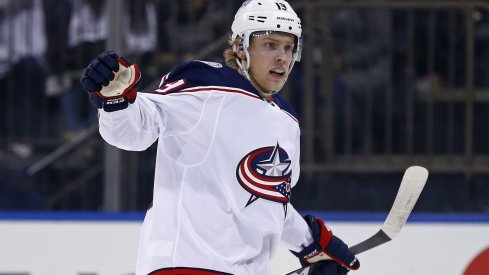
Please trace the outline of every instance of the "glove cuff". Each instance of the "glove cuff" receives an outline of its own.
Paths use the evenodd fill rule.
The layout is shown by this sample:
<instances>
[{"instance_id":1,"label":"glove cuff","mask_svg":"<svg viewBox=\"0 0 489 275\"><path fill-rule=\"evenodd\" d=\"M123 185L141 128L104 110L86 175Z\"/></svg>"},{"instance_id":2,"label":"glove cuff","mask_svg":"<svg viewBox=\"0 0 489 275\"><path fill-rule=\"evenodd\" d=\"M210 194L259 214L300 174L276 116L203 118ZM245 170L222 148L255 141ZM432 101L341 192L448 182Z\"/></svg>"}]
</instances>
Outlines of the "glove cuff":
<instances>
[{"instance_id":1,"label":"glove cuff","mask_svg":"<svg viewBox=\"0 0 489 275\"><path fill-rule=\"evenodd\" d=\"M355 270L359 268L360 264L357 258L348 250L348 246L340 239L333 235L332 231L328 228L326 226L323 220L310 215L303 217L310 228L314 242L298 253L292 253L298 257L302 265L309 265L320 261L331 260L331 259L335 261L348 269Z\"/></svg>"},{"instance_id":2,"label":"glove cuff","mask_svg":"<svg viewBox=\"0 0 489 275\"><path fill-rule=\"evenodd\" d=\"M290 251L297 257L298 257L302 266L307 266L313 263L321 260L330 259L324 252L320 245L316 243L312 243L301 251L300 252L296 252Z\"/></svg>"},{"instance_id":3,"label":"glove cuff","mask_svg":"<svg viewBox=\"0 0 489 275\"><path fill-rule=\"evenodd\" d=\"M109 85L105 87L103 87L101 91L94 93L89 93L89 98L94 106L107 112L111 112L121 110L127 108L129 104L133 104L136 99L138 91L138 87L141 82L141 74L137 65L135 64L128 67L124 60L120 58L119 60L120 68L116 75L117 79L115 81L111 81Z\"/></svg>"},{"instance_id":4,"label":"glove cuff","mask_svg":"<svg viewBox=\"0 0 489 275\"><path fill-rule=\"evenodd\" d=\"M93 106L99 109L102 109L107 112L111 112L121 110L127 108L131 104L135 102L137 96L138 90L137 86L135 88L123 97L109 98L110 99L105 98L101 98L97 93L89 93L89 98Z\"/></svg>"}]
</instances>

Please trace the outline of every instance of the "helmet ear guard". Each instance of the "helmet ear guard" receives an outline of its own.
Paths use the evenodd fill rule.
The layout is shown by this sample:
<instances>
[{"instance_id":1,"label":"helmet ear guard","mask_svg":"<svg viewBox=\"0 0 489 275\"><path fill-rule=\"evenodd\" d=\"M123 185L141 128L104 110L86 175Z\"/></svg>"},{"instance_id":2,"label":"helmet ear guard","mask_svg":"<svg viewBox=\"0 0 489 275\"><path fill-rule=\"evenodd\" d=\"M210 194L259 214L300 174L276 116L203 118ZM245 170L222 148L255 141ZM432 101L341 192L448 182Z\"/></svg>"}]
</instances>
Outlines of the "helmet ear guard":
<instances>
[{"instance_id":1,"label":"helmet ear guard","mask_svg":"<svg viewBox=\"0 0 489 275\"><path fill-rule=\"evenodd\" d=\"M303 41L302 37L299 37L296 42L295 48L294 51L294 60L298 62L300 62L302 53Z\"/></svg>"}]
</instances>

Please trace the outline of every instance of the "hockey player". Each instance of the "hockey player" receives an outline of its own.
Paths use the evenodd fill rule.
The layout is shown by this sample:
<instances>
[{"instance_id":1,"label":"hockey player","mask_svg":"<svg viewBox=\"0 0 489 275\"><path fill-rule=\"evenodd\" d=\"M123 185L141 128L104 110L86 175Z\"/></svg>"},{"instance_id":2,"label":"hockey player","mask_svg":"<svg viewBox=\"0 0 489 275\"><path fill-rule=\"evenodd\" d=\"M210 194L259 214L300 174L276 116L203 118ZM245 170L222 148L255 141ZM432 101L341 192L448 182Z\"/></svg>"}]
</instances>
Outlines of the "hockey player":
<instances>
[{"instance_id":1,"label":"hockey player","mask_svg":"<svg viewBox=\"0 0 489 275\"><path fill-rule=\"evenodd\" d=\"M283 98L276 94L283 86L295 62L299 61L302 45L300 20L289 4L282 0L249 0L244 2L236 14L232 27L231 48L225 51L225 64L197 61L184 62L163 77L158 89L151 93L138 93L140 73L136 64L131 64L111 51L101 54L90 63L81 79L82 86L99 110L100 133L107 142L124 150L144 150L154 143L158 142L152 207L147 211L141 231L136 274L221 274L258 275L270 274L270 263L280 243L292 251L304 266L321 260L313 274L322 275L344 274L359 267L359 262L349 251L347 246L327 228L323 220L310 216L302 217L289 202L292 187L297 183L299 175L299 125L295 112Z\"/></svg>"}]
</instances>

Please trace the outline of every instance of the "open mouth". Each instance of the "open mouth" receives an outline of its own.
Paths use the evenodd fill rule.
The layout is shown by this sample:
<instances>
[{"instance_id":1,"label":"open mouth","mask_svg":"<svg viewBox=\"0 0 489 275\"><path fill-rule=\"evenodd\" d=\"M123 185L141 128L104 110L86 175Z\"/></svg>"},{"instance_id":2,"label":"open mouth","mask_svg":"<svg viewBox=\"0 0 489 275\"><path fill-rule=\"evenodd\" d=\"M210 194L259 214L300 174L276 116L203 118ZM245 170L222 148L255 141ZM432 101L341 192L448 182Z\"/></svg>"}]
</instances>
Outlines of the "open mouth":
<instances>
[{"instance_id":1,"label":"open mouth","mask_svg":"<svg viewBox=\"0 0 489 275\"><path fill-rule=\"evenodd\" d=\"M284 77L285 73L285 71L283 70L277 69L273 69L275 70L271 70L270 73L271 74L274 76L279 77Z\"/></svg>"}]
</instances>

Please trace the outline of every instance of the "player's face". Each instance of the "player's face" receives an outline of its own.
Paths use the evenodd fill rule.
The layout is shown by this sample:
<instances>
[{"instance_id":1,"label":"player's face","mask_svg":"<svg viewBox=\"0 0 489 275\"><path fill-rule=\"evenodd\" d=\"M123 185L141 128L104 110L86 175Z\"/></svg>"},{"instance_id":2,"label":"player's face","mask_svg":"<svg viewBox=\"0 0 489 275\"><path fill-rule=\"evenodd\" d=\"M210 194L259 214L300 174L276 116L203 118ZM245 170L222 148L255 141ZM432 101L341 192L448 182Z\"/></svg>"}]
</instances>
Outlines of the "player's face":
<instances>
[{"instance_id":1,"label":"player's face","mask_svg":"<svg viewBox=\"0 0 489 275\"><path fill-rule=\"evenodd\" d=\"M286 81L293 58L294 42L294 36L289 34L281 33L271 33L254 36L250 44L249 52L251 61L249 70L250 76L261 91L268 95L280 90Z\"/></svg>"}]
</instances>

